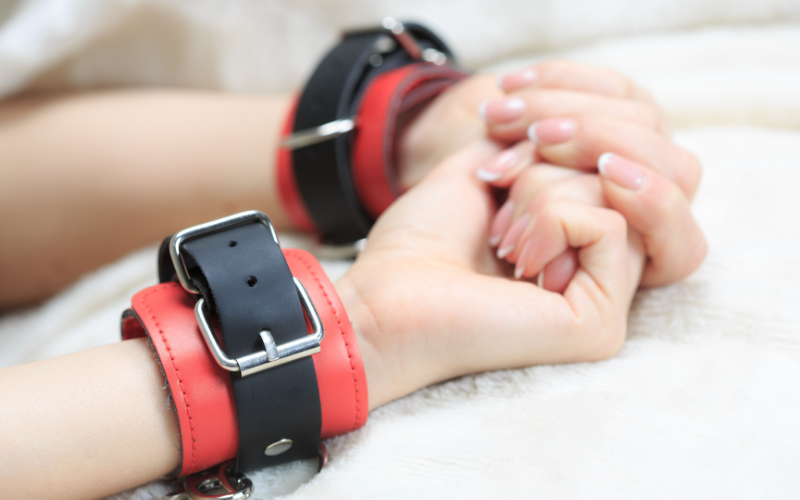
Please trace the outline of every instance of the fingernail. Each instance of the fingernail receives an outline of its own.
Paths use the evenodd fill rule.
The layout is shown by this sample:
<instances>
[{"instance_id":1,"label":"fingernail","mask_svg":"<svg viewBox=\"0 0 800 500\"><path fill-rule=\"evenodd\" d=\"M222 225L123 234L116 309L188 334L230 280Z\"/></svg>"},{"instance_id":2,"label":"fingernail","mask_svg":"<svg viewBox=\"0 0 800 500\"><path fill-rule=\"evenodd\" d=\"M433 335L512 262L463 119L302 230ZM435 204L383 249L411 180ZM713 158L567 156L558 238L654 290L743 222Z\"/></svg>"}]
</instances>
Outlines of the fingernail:
<instances>
[{"instance_id":1,"label":"fingernail","mask_svg":"<svg viewBox=\"0 0 800 500\"><path fill-rule=\"evenodd\" d=\"M514 205L513 201L509 199L505 203L497 212L490 226L489 241L490 246L494 247L499 243L501 238L508 228L512 220L514 209Z\"/></svg>"},{"instance_id":2,"label":"fingernail","mask_svg":"<svg viewBox=\"0 0 800 500\"><path fill-rule=\"evenodd\" d=\"M544 280L544 269L542 269L539 274L537 280L537 286L541 288L543 288Z\"/></svg>"},{"instance_id":3,"label":"fingernail","mask_svg":"<svg viewBox=\"0 0 800 500\"><path fill-rule=\"evenodd\" d=\"M516 98L487 99L480 104L478 112L482 119L488 123L496 124L507 123L518 119L523 116L526 105L522 99Z\"/></svg>"},{"instance_id":4,"label":"fingernail","mask_svg":"<svg viewBox=\"0 0 800 500\"><path fill-rule=\"evenodd\" d=\"M494 157L484 166L477 171L477 177L483 181L490 182L497 180L508 170L519 163L520 159L520 153L515 149L509 149L500 153Z\"/></svg>"},{"instance_id":5,"label":"fingernail","mask_svg":"<svg viewBox=\"0 0 800 500\"><path fill-rule=\"evenodd\" d=\"M575 120L571 119L562 119L546 119L532 123L528 129L528 136L531 141L540 144L557 144L569 140L573 136L577 126Z\"/></svg>"},{"instance_id":6,"label":"fingernail","mask_svg":"<svg viewBox=\"0 0 800 500\"><path fill-rule=\"evenodd\" d=\"M515 264L514 277L519 280L524 274L527 263L528 258L531 251L533 241L529 238L523 247L519 255L516 265Z\"/></svg>"},{"instance_id":7,"label":"fingernail","mask_svg":"<svg viewBox=\"0 0 800 500\"><path fill-rule=\"evenodd\" d=\"M531 69L527 69L522 71L500 75L497 81L497 86L504 91L512 91L533 85L536 81L537 75L535 71Z\"/></svg>"},{"instance_id":8,"label":"fingernail","mask_svg":"<svg viewBox=\"0 0 800 500\"><path fill-rule=\"evenodd\" d=\"M636 163L609 152L601 155L598 161L598 169L601 175L618 185L624 188L632 190L637 190L641 188L645 181L645 176L644 172Z\"/></svg>"},{"instance_id":9,"label":"fingernail","mask_svg":"<svg viewBox=\"0 0 800 500\"><path fill-rule=\"evenodd\" d=\"M500 259L506 258L505 257L514 250L517 241L526 227L529 218L528 214L525 214L513 223L502 239L496 256Z\"/></svg>"}]
</instances>

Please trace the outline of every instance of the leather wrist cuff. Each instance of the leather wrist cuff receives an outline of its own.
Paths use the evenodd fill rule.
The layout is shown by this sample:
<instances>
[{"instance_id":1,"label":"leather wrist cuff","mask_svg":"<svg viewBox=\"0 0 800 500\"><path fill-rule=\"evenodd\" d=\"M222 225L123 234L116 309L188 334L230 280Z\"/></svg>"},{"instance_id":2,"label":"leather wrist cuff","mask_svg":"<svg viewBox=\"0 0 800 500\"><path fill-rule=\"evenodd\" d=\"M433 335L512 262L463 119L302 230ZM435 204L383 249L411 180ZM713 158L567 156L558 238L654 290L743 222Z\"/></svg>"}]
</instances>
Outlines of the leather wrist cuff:
<instances>
[{"instance_id":1,"label":"leather wrist cuff","mask_svg":"<svg viewBox=\"0 0 800 500\"><path fill-rule=\"evenodd\" d=\"M158 357L170 391L179 423L182 461L178 473L182 475L194 473L235 457L239 448L239 417L234 399L234 392L229 374L218 365L205 343L194 314L195 299L184 291L178 283L170 282L147 288L134 295L131 309L124 314L122 324L123 340L148 336ZM366 380L354 332L333 286L316 260L309 253L299 250L284 250L284 255L292 275L302 283L315 307L325 331L320 352L312 356L319 396L321 419L320 439L348 432L365 424L368 412L368 401ZM291 366L295 361L264 373ZM256 448L262 453L264 448L260 445ZM265 425L272 426L273 422L265 421Z\"/></svg>"},{"instance_id":2,"label":"leather wrist cuff","mask_svg":"<svg viewBox=\"0 0 800 500\"><path fill-rule=\"evenodd\" d=\"M468 75L452 65L452 54L443 42L426 28L413 24L403 25L392 20L416 45L416 50L403 42L403 36L389 37L387 29L348 34L321 62L289 114L283 132L283 147L279 150L277 174L280 198L289 218L300 229L319 232L324 242L338 245L351 243L365 237L375 219L403 192L398 183L393 159L395 126L401 113L434 97Z\"/></svg>"}]
</instances>

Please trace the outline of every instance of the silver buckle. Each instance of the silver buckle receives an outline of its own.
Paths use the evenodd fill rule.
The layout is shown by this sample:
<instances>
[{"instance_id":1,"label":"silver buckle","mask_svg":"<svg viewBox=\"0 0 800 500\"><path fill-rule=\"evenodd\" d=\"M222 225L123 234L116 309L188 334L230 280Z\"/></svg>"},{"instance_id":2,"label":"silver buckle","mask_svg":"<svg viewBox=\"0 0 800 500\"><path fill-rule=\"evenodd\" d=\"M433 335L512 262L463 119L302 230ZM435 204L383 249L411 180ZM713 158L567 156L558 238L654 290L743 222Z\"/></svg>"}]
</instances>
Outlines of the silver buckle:
<instances>
[{"instance_id":1,"label":"silver buckle","mask_svg":"<svg viewBox=\"0 0 800 500\"><path fill-rule=\"evenodd\" d=\"M204 299L199 299L196 304L194 313L204 339L217 364L226 371L239 372L243 377L279 366L304 357L321 352L320 344L324 336L324 329L317 313L303 285L297 278L293 278L304 310L311 322L313 331L310 335L277 346L269 330L261 330L259 334L265 346L265 350L250 354L234 359L229 358L220 347L210 326L205 316L204 307Z\"/></svg>"},{"instance_id":2,"label":"silver buckle","mask_svg":"<svg viewBox=\"0 0 800 500\"><path fill-rule=\"evenodd\" d=\"M312 333L304 337L277 346L270 331L262 329L259 333L266 350L250 354L234 359L229 358L219 345L206 317L204 308L205 302L203 298L198 299L194 311L197 322L207 346L218 365L225 370L240 373L242 377L270 369L319 352L321 342L324 337L324 329L318 314L303 285L297 278L293 278L301 304L312 325ZM181 245L191 239L255 221L259 221L268 227L275 242L279 245L278 239L270 220L265 214L259 211L248 211L189 228L175 234L170 241L169 248L173 263L181 285L188 293L195 294L201 293L191 283L181 255Z\"/></svg>"},{"instance_id":3,"label":"silver buckle","mask_svg":"<svg viewBox=\"0 0 800 500\"><path fill-rule=\"evenodd\" d=\"M413 59L422 60L437 65L444 65L447 61L447 56L442 52L432 48L423 49L416 38L410 31L406 29L402 22L398 21L391 17L383 18L382 26L386 32L392 36L406 51Z\"/></svg>"},{"instance_id":4,"label":"silver buckle","mask_svg":"<svg viewBox=\"0 0 800 500\"><path fill-rule=\"evenodd\" d=\"M383 19L381 26L391 38L381 37L392 46L391 40L394 39L413 59L422 60L437 65L444 65L448 59L445 53L432 48L423 49L414 35L406 29L403 23L390 17ZM353 117L332 121L314 128L296 132L284 138L281 144L286 149L293 150L308 146L341 136L353 130L356 125ZM377 47L378 52L390 52L392 48L382 47Z\"/></svg>"},{"instance_id":5,"label":"silver buckle","mask_svg":"<svg viewBox=\"0 0 800 500\"><path fill-rule=\"evenodd\" d=\"M282 147L291 150L297 149L308 146L341 136L351 131L355 128L355 120L350 118L332 121L314 128L296 132L283 139L282 143Z\"/></svg>"},{"instance_id":6,"label":"silver buckle","mask_svg":"<svg viewBox=\"0 0 800 500\"><path fill-rule=\"evenodd\" d=\"M169 245L169 251L179 281L183 289L190 294L199 295L200 291L191 282L184 262L181 255L181 246L187 241L192 239L256 221L260 222L268 228L276 244L280 245L277 235L270 220L263 212L253 210L243 212L185 229L172 236Z\"/></svg>"}]
</instances>

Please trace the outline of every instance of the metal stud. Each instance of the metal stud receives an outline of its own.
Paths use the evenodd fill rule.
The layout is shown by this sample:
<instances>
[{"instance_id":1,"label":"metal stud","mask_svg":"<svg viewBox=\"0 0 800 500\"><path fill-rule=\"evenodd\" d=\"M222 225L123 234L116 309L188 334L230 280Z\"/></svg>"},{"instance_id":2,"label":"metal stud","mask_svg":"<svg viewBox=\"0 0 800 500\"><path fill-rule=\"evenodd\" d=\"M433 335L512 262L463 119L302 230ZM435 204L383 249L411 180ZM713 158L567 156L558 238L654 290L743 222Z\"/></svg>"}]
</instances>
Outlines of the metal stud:
<instances>
[{"instance_id":1,"label":"metal stud","mask_svg":"<svg viewBox=\"0 0 800 500\"><path fill-rule=\"evenodd\" d=\"M279 455L287 451L291 448L293 444L292 440L287 438L283 438L273 443L266 447L264 453L268 456L274 456Z\"/></svg>"}]
</instances>

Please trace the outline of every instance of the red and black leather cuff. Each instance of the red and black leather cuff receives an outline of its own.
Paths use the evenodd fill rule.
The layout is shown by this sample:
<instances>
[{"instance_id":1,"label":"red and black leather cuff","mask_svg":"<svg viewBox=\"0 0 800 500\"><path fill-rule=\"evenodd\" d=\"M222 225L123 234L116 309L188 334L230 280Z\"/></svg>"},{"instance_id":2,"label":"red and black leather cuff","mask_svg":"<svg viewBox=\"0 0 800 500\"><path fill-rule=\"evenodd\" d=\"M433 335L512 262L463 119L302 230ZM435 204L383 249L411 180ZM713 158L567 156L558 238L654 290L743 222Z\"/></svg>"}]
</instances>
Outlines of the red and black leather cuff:
<instances>
[{"instance_id":1,"label":"red and black leather cuff","mask_svg":"<svg viewBox=\"0 0 800 500\"><path fill-rule=\"evenodd\" d=\"M348 33L338 45L328 53L312 75L290 113L283 131L284 138L278 154L278 185L282 203L290 218L298 228L318 232L325 244L347 245L366 237L374 221L401 193L394 166L394 148L395 126L401 113L434 97L468 75L455 67L450 49L433 33L421 25L386 19L381 29Z\"/></svg>"},{"instance_id":2,"label":"red and black leather cuff","mask_svg":"<svg viewBox=\"0 0 800 500\"><path fill-rule=\"evenodd\" d=\"M259 217L240 217L213 229L207 236L181 239L182 231L168 241L166 255L177 235L183 271L201 291L199 300L185 290L183 282L165 282L135 294L131 308L122 318L123 339L148 336L159 359L171 393L180 428L182 459L179 475L191 474L237 456L239 470L244 471L290 460L315 456L319 453L319 439L355 430L366 422L368 407L366 380L354 332L334 288L316 260L303 250L288 250L266 257L262 235L272 240L272 233ZM220 285L211 268L220 265L190 241L194 240L214 249L222 245L221 257L234 263L220 273L233 275L231 282L241 281L247 289L244 294ZM281 335L283 310L292 302L303 303L300 330L290 341ZM254 246L263 259L285 265L291 286L281 289L274 281L280 278L274 269L247 264L247 246ZM231 349L237 338L230 334L238 327L249 333L242 336L250 352L238 355ZM282 293L285 297L272 297L266 303L262 294L253 294L254 302L249 301L251 289L261 286ZM239 303L233 324L224 294ZM161 274L172 276L162 251ZM224 366L225 360L234 364L238 372ZM214 303L206 307L203 302L213 295ZM238 248L245 256L230 255ZM274 357L267 337L273 338ZM194 267L206 265L202 275ZM314 348L314 338L322 336ZM216 338L222 332L222 343ZM303 352L316 352L311 357ZM218 318L208 311L217 311Z\"/></svg>"}]
</instances>

